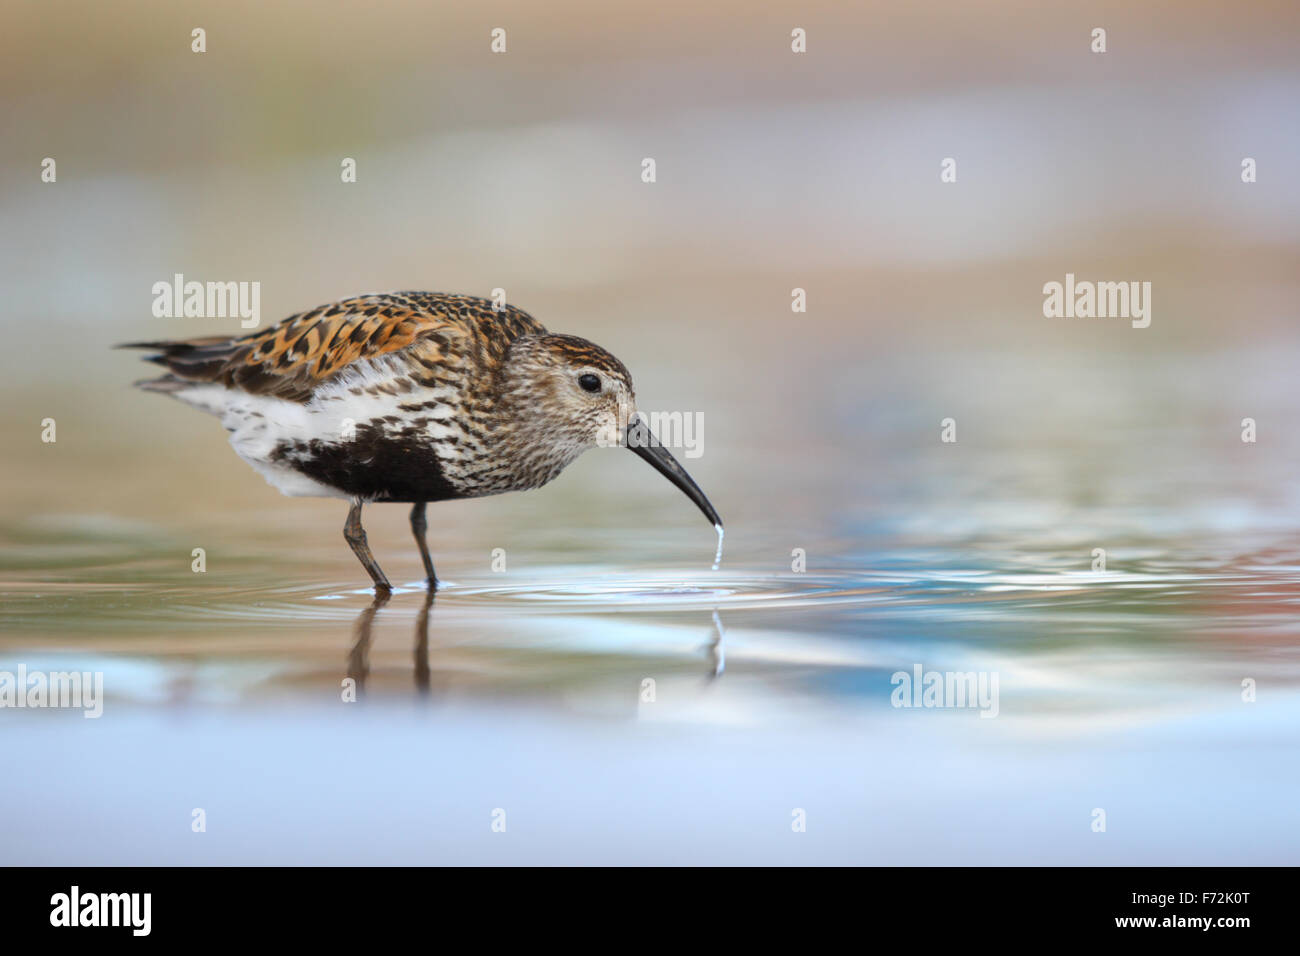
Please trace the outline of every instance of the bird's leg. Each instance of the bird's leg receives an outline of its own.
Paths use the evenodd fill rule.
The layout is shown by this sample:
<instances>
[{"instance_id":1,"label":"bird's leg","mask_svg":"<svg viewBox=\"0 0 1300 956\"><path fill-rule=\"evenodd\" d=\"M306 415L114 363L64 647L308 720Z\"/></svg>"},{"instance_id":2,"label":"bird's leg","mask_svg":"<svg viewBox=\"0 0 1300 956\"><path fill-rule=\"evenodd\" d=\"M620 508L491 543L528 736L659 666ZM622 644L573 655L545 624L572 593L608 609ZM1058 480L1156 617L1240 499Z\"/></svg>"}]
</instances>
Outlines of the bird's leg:
<instances>
[{"instance_id":1,"label":"bird's leg","mask_svg":"<svg viewBox=\"0 0 1300 956\"><path fill-rule=\"evenodd\" d=\"M391 585L376 562L368 546L366 535L360 521L362 504L361 500L353 500L344 529L345 538L357 557L372 579L376 592L382 591L391 592Z\"/></svg>"},{"instance_id":2,"label":"bird's leg","mask_svg":"<svg viewBox=\"0 0 1300 956\"><path fill-rule=\"evenodd\" d=\"M411 529L418 546L426 574L428 588L432 591L436 591L437 583L433 562L428 547L426 538L427 524L425 514L427 502L419 502L414 504L410 516Z\"/></svg>"}]
</instances>

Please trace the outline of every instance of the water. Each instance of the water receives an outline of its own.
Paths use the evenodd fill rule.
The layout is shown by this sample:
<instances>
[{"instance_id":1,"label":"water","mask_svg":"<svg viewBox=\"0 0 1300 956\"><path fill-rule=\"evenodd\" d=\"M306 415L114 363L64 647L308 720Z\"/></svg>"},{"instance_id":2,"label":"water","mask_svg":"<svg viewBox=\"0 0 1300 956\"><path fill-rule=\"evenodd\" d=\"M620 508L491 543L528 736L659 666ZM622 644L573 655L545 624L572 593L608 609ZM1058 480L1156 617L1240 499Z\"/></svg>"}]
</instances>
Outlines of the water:
<instances>
[{"instance_id":1,"label":"water","mask_svg":"<svg viewBox=\"0 0 1300 956\"><path fill-rule=\"evenodd\" d=\"M692 472L729 518L729 565L713 572L699 560L701 528L692 505L632 456L595 451L549 490L431 509L431 538L443 585L434 597L422 588L402 509L370 508L370 542L398 588L376 600L340 538L342 511L331 502L277 502L207 430L192 437L205 468L239 487L240 498L177 508L128 503L116 510L32 508L4 522L1 668L103 671L107 698L99 721L62 711L4 711L0 732L14 767L0 798L6 862L705 862L1294 863L1297 719L1300 715L1300 546L1290 524L1296 508L1295 438L1243 448L1235 432L1175 382L1213 374L1223 357L1185 356L1149 388L1164 395L1136 422L1117 398L1027 415L993 388L966 402L955 447L937 442L938 414L906 435L898 382L882 372L868 389L882 398L854 442L836 441L840 417L817 403L718 428ZM996 676L997 707L896 707L899 676L917 670ZM775 459L763 439L789 413L813 422ZM987 359L1031 388L1056 372ZM1119 384L1131 370L1101 357L1080 372ZM1260 419L1276 420L1285 405L1256 399ZM193 809L206 811L207 834L190 832ZM49 479L61 495L80 465ZM495 810L506 811L507 836L490 830ZM1263 371L1254 380L1259 396L1277 395ZM808 832L792 837L792 814L803 810ZM192 571L194 546L205 547L207 570Z\"/></svg>"},{"instance_id":2,"label":"water","mask_svg":"<svg viewBox=\"0 0 1300 956\"><path fill-rule=\"evenodd\" d=\"M6 713L6 749L27 771L6 784L5 858L17 862L462 862L780 860L792 862L1084 862L1290 860L1296 704L1292 626L1300 588L1300 556L1273 551L1248 557L1226 573L1173 572L1155 555L1123 571L924 570L926 554L880 556L893 570L695 573L559 565L505 584L484 575L449 582L434 598L412 582L380 601L352 583L236 589L190 586L41 588L7 600L8 633L0 666L102 669L110 693L100 721L52 711ZM1000 676L1000 711L993 721L968 711L893 709L890 676L917 663L938 670L993 670ZM788 827L794 807L809 814L808 842L792 844ZM507 810L510 842L491 843L490 813ZM1260 681L1259 703L1239 701L1242 674ZM200 838L188 830L191 809L204 808L210 830ZM1107 835L1088 831L1095 806L1110 814ZM68 622L94 619L96 632L77 637ZM341 702L350 680L359 702ZM1249 613L1264 597L1273 612Z\"/></svg>"}]
</instances>

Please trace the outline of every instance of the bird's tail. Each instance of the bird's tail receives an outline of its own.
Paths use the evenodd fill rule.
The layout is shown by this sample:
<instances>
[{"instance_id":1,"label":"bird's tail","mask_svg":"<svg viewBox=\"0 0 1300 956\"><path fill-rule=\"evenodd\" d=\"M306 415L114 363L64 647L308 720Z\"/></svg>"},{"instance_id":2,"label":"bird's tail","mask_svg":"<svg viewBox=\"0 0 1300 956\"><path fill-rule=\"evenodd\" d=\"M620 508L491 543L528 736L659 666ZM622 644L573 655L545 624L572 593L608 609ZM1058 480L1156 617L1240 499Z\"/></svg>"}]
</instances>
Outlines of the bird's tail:
<instances>
[{"instance_id":1,"label":"bird's tail","mask_svg":"<svg viewBox=\"0 0 1300 956\"><path fill-rule=\"evenodd\" d=\"M246 348L245 344L228 337L211 337L184 341L158 341L123 343L114 347L153 350L156 354L143 356L144 360L164 366L170 373L162 378L141 380L134 384L142 390L173 394L191 385L219 380L241 347Z\"/></svg>"},{"instance_id":2,"label":"bird's tail","mask_svg":"<svg viewBox=\"0 0 1300 956\"><path fill-rule=\"evenodd\" d=\"M138 380L132 384L141 390L166 394L174 394L193 384L185 382L171 375L167 375L160 378Z\"/></svg>"}]
</instances>

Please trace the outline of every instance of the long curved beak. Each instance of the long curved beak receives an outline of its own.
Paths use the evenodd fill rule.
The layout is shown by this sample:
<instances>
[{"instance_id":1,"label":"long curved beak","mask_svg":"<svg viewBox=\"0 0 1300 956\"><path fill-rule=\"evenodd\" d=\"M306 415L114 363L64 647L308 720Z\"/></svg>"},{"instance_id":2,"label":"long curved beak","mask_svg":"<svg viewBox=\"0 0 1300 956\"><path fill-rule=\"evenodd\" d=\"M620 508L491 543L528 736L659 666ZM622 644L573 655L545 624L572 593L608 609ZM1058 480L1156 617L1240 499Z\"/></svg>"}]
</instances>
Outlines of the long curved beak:
<instances>
[{"instance_id":1,"label":"long curved beak","mask_svg":"<svg viewBox=\"0 0 1300 956\"><path fill-rule=\"evenodd\" d=\"M637 419L629 423L626 433L627 447L650 464L692 500L715 528L722 528L722 520L703 492L685 470L660 443L643 420Z\"/></svg>"}]
</instances>

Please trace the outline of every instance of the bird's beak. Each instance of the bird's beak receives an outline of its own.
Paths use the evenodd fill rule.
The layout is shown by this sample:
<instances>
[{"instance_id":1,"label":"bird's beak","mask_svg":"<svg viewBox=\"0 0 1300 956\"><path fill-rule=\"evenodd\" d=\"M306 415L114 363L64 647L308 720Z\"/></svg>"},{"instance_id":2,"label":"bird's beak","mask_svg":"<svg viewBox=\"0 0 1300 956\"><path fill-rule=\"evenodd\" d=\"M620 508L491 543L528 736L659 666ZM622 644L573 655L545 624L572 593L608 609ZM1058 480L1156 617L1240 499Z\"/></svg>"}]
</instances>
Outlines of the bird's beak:
<instances>
[{"instance_id":1,"label":"bird's beak","mask_svg":"<svg viewBox=\"0 0 1300 956\"><path fill-rule=\"evenodd\" d=\"M715 527L720 529L723 525L720 517L703 492L685 470L657 440L643 420L635 419L628 425L626 433L627 447L650 464L690 498Z\"/></svg>"}]
</instances>

